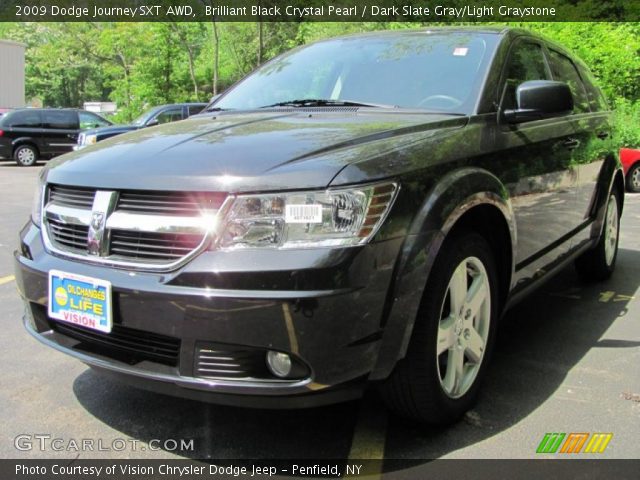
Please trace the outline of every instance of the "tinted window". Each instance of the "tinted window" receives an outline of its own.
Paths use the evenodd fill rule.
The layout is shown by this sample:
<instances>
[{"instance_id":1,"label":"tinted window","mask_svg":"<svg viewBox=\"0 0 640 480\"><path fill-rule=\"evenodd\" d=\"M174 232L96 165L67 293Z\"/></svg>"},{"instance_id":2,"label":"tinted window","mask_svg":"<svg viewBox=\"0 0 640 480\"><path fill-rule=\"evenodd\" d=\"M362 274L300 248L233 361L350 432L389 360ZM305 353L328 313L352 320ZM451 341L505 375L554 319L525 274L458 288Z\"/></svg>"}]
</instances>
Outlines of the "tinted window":
<instances>
[{"instance_id":1,"label":"tinted window","mask_svg":"<svg viewBox=\"0 0 640 480\"><path fill-rule=\"evenodd\" d=\"M77 113L74 111L57 110L43 111L43 120L44 128L73 130L78 128L78 124Z\"/></svg>"},{"instance_id":2,"label":"tinted window","mask_svg":"<svg viewBox=\"0 0 640 480\"><path fill-rule=\"evenodd\" d=\"M595 80L590 72L582 65L578 65L586 91L588 100L592 111L608 110L608 106L605 98L600 89L596 85Z\"/></svg>"},{"instance_id":3,"label":"tinted window","mask_svg":"<svg viewBox=\"0 0 640 480\"><path fill-rule=\"evenodd\" d=\"M188 114L189 116L194 115L200 113L203 109L204 107L199 105L197 106L189 106L188 109Z\"/></svg>"},{"instance_id":4,"label":"tinted window","mask_svg":"<svg viewBox=\"0 0 640 480\"><path fill-rule=\"evenodd\" d=\"M409 33L376 37L346 37L319 42L290 52L264 65L242 81L217 101L216 107L227 109L250 109L298 99L319 99L340 100L463 113L472 111L488 60L487 53L500 37L469 32L441 34Z\"/></svg>"},{"instance_id":5,"label":"tinted window","mask_svg":"<svg viewBox=\"0 0 640 480\"><path fill-rule=\"evenodd\" d=\"M580 113L586 112L590 111L588 98L579 74L574 64L569 58L562 54L553 50L550 50L551 69L555 80L561 81L567 83L572 91L574 102L574 111Z\"/></svg>"},{"instance_id":6,"label":"tinted window","mask_svg":"<svg viewBox=\"0 0 640 480\"><path fill-rule=\"evenodd\" d=\"M155 118L159 124L162 124L180 120L182 119L182 107L174 109L167 110L159 114Z\"/></svg>"},{"instance_id":7,"label":"tinted window","mask_svg":"<svg viewBox=\"0 0 640 480\"><path fill-rule=\"evenodd\" d=\"M41 127L41 116L39 111L34 111L24 110L22 111L17 111L6 115L6 119L3 119L3 124L9 127L20 128L34 128Z\"/></svg>"},{"instance_id":8,"label":"tinted window","mask_svg":"<svg viewBox=\"0 0 640 480\"><path fill-rule=\"evenodd\" d=\"M110 125L107 121L97 115L89 112L81 111L79 113L80 129L86 129L102 127Z\"/></svg>"},{"instance_id":9,"label":"tinted window","mask_svg":"<svg viewBox=\"0 0 640 480\"><path fill-rule=\"evenodd\" d=\"M515 94L517 86L526 81L535 80L548 80L550 77L544 58L542 47L538 44L529 42L518 42L511 51L507 65L505 85L504 108L511 109L516 108L516 99Z\"/></svg>"}]
</instances>

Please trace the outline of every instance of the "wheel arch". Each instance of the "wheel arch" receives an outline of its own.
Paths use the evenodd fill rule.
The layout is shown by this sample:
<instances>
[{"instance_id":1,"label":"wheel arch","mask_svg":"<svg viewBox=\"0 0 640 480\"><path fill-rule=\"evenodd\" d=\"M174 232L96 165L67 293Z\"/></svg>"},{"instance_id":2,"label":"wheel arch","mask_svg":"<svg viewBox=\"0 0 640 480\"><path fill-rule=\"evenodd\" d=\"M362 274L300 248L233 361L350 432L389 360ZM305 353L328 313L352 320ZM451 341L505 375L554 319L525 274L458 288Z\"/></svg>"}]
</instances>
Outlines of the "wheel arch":
<instances>
[{"instance_id":1,"label":"wheel arch","mask_svg":"<svg viewBox=\"0 0 640 480\"><path fill-rule=\"evenodd\" d=\"M12 155L17 148L24 145L28 145L34 148L39 155L41 153L37 143L36 139L29 137L18 137L12 141Z\"/></svg>"},{"instance_id":2,"label":"wheel arch","mask_svg":"<svg viewBox=\"0 0 640 480\"><path fill-rule=\"evenodd\" d=\"M377 362L370 378L374 380L386 378L391 372L397 361L405 356L417 314L433 264L446 239L465 229L476 230L485 237L496 255L500 278L500 297L502 307L506 302L513 276L517 231L508 191L498 178L486 170L467 166L449 173L428 192L409 229L408 235L397 263L393 286L387 301L384 329Z\"/></svg>"}]
</instances>

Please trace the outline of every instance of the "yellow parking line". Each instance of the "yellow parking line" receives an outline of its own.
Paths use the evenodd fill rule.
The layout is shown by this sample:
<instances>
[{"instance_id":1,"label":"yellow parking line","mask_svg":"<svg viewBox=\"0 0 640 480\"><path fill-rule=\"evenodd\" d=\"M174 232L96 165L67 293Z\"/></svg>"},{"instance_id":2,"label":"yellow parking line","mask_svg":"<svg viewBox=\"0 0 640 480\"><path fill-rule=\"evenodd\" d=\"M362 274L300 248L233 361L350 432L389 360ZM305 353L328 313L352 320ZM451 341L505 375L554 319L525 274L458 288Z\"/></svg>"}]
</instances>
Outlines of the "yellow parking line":
<instances>
[{"instance_id":1,"label":"yellow parking line","mask_svg":"<svg viewBox=\"0 0 640 480\"><path fill-rule=\"evenodd\" d=\"M359 460L373 460L373 462L366 464L363 478L374 479L380 479L382 475L388 420L386 409L377 402L372 400L371 398L365 397L361 403L355 428L348 460L349 464L357 464Z\"/></svg>"},{"instance_id":2,"label":"yellow parking line","mask_svg":"<svg viewBox=\"0 0 640 480\"><path fill-rule=\"evenodd\" d=\"M15 278L13 275L12 275L8 275L10 276L0 277L0 285L2 285L10 282L16 279Z\"/></svg>"}]
</instances>

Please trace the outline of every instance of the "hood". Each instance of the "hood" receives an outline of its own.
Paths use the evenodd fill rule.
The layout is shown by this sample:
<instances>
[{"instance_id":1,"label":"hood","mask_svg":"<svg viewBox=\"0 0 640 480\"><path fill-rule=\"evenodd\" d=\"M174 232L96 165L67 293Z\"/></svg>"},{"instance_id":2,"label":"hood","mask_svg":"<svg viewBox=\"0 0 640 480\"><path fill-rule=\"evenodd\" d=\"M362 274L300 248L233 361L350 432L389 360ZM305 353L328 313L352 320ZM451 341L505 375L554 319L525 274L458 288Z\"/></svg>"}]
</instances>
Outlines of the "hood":
<instances>
[{"instance_id":1,"label":"hood","mask_svg":"<svg viewBox=\"0 0 640 480\"><path fill-rule=\"evenodd\" d=\"M295 111L225 112L198 116L187 120L144 129L110 138L77 152L73 152L49 162L46 180L53 183L88 186L99 188L244 192L289 189L322 188L328 186L340 171L348 165L397 152L405 146L427 140L439 131L459 128L466 124L468 117L375 109L363 109L351 112Z\"/></svg>"}]
</instances>

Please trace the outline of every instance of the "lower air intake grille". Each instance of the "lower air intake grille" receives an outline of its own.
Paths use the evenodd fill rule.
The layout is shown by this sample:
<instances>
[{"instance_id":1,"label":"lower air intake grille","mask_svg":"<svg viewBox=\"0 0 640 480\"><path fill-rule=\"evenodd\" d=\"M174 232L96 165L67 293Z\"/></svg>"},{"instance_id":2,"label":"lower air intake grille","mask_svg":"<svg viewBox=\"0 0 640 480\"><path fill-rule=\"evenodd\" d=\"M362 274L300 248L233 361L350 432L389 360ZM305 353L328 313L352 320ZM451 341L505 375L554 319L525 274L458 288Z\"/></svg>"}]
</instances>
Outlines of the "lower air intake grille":
<instances>
[{"instance_id":1,"label":"lower air intake grille","mask_svg":"<svg viewBox=\"0 0 640 480\"><path fill-rule=\"evenodd\" d=\"M147 360L172 366L178 366L181 341L177 338L152 333L115 325L110 333L106 333L90 330L70 324L50 320L52 330L81 342L76 348L99 354L132 364Z\"/></svg>"},{"instance_id":2,"label":"lower air intake grille","mask_svg":"<svg viewBox=\"0 0 640 480\"><path fill-rule=\"evenodd\" d=\"M267 369L265 361L265 352L261 350L219 345L209 345L199 344L196 346L195 365L195 375L202 378L236 380L244 380L274 378Z\"/></svg>"}]
</instances>

